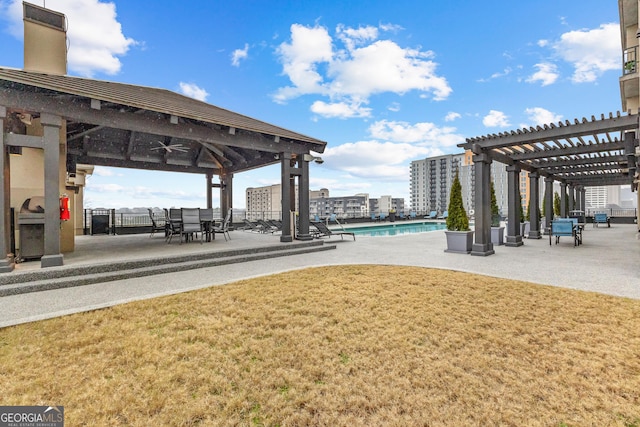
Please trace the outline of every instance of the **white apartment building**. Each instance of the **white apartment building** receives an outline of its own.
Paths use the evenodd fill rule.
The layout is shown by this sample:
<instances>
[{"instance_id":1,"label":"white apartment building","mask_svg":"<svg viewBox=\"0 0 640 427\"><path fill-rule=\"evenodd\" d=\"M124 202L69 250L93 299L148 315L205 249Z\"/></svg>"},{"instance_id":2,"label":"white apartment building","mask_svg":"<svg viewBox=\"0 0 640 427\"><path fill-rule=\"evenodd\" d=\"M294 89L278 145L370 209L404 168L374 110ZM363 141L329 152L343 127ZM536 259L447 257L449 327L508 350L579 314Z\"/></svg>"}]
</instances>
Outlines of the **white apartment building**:
<instances>
[{"instance_id":1,"label":"white apartment building","mask_svg":"<svg viewBox=\"0 0 640 427\"><path fill-rule=\"evenodd\" d=\"M472 160L472 153L463 153L432 157L411 162L410 187L411 209L420 214L425 214L436 210L439 214L448 209L450 189L457 170L462 188L463 203L468 214L473 216L475 203L475 175ZM502 215L506 216L508 208L507 174L505 165L498 162L492 162L491 171L498 206ZM528 176L527 172L522 172L520 182L523 206L527 206L529 189Z\"/></svg>"}]
</instances>

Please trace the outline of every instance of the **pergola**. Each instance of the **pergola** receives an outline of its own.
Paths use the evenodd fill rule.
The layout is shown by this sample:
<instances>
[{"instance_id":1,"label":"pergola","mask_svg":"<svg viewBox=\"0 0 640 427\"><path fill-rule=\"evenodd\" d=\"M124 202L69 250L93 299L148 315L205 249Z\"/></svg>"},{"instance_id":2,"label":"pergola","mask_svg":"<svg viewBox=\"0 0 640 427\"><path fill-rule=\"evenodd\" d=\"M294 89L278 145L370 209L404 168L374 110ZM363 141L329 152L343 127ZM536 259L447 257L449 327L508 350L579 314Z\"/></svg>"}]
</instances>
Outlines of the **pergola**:
<instances>
[{"instance_id":1,"label":"pergola","mask_svg":"<svg viewBox=\"0 0 640 427\"><path fill-rule=\"evenodd\" d=\"M9 219L10 211L9 152L19 152L21 146L44 150L45 244L42 266L61 265L59 207L60 165L65 155L67 173L73 174L77 164L95 165L161 171L197 173L206 177L208 208L212 202L212 188L219 187L222 213L233 208L232 181L234 174L277 163L281 164L283 234L280 241L293 241L293 235L290 212L295 210L295 184L298 179L299 209L298 239L309 240L309 161L316 159L310 152L322 153L326 146L325 142L193 99L167 90L60 75L47 74L0 67L0 145L3 154L0 158L0 169L4 174L4 184L0 189L0 210L4 215L0 225L0 240L5 246L5 254L9 253ZM38 118L43 128L42 136L27 136L24 120ZM13 264L8 255L6 259L0 258L0 271L11 271ZM219 183L212 183L213 175L219 176Z\"/></svg>"},{"instance_id":2,"label":"pergola","mask_svg":"<svg viewBox=\"0 0 640 427\"><path fill-rule=\"evenodd\" d=\"M561 216L565 218L572 209L585 210L584 187L629 184L638 187L634 180L637 168L636 148L638 144L636 133L638 126L638 114L619 114L595 118L561 122L467 139L458 146L472 151L475 176L475 235L471 254L482 256L494 254L491 240L490 177L491 161L497 161L507 165L508 181L508 220L506 246L521 246L523 242L520 228L519 191L519 178L521 169L529 172L530 186L530 218L531 226L529 238L541 238L539 211L539 179L544 178L546 193L546 210L543 214L548 225L553 217L553 181L559 181L561 188ZM564 196L568 191L568 207Z\"/></svg>"}]
</instances>

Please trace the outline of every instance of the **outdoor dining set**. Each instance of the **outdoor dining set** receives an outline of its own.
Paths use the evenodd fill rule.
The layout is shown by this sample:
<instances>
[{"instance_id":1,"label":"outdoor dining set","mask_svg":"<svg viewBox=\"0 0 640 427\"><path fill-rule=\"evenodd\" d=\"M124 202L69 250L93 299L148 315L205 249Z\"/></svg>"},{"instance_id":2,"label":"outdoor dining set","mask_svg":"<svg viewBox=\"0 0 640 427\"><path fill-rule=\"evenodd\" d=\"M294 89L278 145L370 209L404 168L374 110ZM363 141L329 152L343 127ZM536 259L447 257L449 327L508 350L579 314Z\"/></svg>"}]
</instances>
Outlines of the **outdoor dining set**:
<instances>
[{"instance_id":1,"label":"outdoor dining set","mask_svg":"<svg viewBox=\"0 0 640 427\"><path fill-rule=\"evenodd\" d=\"M149 209L149 213L152 223L152 228L151 237L157 232L164 232L166 242L170 244L174 236L178 236L180 243L192 241L199 237L200 242L209 242L215 239L215 234L222 234L226 241L230 240L229 229L232 211L230 209L224 218L215 218L213 209L193 208L172 208L164 210L165 217L164 222L160 219L155 218L153 212Z\"/></svg>"}]
</instances>

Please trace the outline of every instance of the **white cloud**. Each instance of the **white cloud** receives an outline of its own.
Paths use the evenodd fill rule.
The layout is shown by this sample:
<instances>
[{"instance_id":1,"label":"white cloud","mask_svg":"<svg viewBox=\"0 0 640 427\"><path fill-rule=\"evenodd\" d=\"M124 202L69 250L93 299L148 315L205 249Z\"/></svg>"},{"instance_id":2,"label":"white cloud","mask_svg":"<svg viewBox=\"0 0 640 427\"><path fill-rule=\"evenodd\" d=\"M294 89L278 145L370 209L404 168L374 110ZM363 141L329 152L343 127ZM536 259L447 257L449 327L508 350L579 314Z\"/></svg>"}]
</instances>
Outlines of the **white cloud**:
<instances>
[{"instance_id":1,"label":"white cloud","mask_svg":"<svg viewBox=\"0 0 640 427\"><path fill-rule=\"evenodd\" d=\"M455 112L449 112L445 117L445 121L448 122L453 121L461 117L461 116L459 113Z\"/></svg>"},{"instance_id":2,"label":"white cloud","mask_svg":"<svg viewBox=\"0 0 640 427\"><path fill-rule=\"evenodd\" d=\"M483 118L483 125L487 127L506 127L510 126L507 116L502 112L494 110L490 110L489 114Z\"/></svg>"},{"instance_id":3,"label":"white cloud","mask_svg":"<svg viewBox=\"0 0 640 427\"><path fill-rule=\"evenodd\" d=\"M370 117L371 113L371 109L362 107L359 103L348 104L344 102L330 103L326 103L322 101L315 101L310 108L312 112L326 118L341 118Z\"/></svg>"},{"instance_id":4,"label":"white cloud","mask_svg":"<svg viewBox=\"0 0 640 427\"><path fill-rule=\"evenodd\" d=\"M554 113L550 111L540 107L534 107L532 108L527 108L525 111L528 117L530 122L534 125L538 125L549 124L553 122L558 122L562 120L563 116ZM523 128L528 126L524 125Z\"/></svg>"},{"instance_id":5,"label":"white cloud","mask_svg":"<svg viewBox=\"0 0 640 427\"><path fill-rule=\"evenodd\" d=\"M355 29L338 25L336 41L331 37L327 29L322 27L306 27L295 23L291 27L291 41L283 43L276 49L283 67L283 72L291 81L292 85L279 88L273 97L276 102L283 103L291 99L304 95L317 95L329 97L331 104L353 105L368 102L369 97L375 94L387 92L402 94L415 90L432 96L434 100L445 100L452 91L445 78L437 75L435 71L437 64L432 60L434 52L415 49L403 48L389 40L377 40L379 28L368 26ZM344 49L335 49L334 44L337 40L344 45ZM349 115L352 110L345 110Z\"/></svg>"},{"instance_id":6,"label":"white cloud","mask_svg":"<svg viewBox=\"0 0 640 427\"><path fill-rule=\"evenodd\" d=\"M559 76L556 65L551 63L539 63L533 66L539 70L526 79L526 82L533 83L537 82L541 82L541 86L546 86L555 83L555 82Z\"/></svg>"},{"instance_id":7,"label":"white cloud","mask_svg":"<svg viewBox=\"0 0 640 427\"><path fill-rule=\"evenodd\" d=\"M372 124L369 128L369 132L373 138L396 142L416 144L418 146L434 148L454 146L465 141L464 137L455 133L456 128L450 127L437 127L435 124L426 122L411 124L406 122L381 120Z\"/></svg>"},{"instance_id":8,"label":"white cloud","mask_svg":"<svg viewBox=\"0 0 640 427\"><path fill-rule=\"evenodd\" d=\"M599 28L589 30L571 31L563 34L559 40L553 44L553 48L562 59L572 64L575 69L571 80L576 83L593 82L607 70L620 70L620 33L619 24L615 23L602 24Z\"/></svg>"},{"instance_id":9,"label":"white cloud","mask_svg":"<svg viewBox=\"0 0 640 427\"><path fill-rule=\"evenodd\" d=\"M97 166L94 169L92 176L97 176L107 177L111 176L116 176L114 169L105 167Z\"/></svg>"},{"instance_id":10,"label":"white cloud","mask_svg":"<svg viewBox=\"0 0 640 427\"><path fill-rule=\"evenodd\" d=\"M406 162L417 157L425 157L432 152L427 148L405 143L382 142L376 141L361 141L353 143L348 143L326 149L322 156L327 167L344 171L355 177L366 178L373 178L381 180L407 180L409 172Z\"/></svg>"},{"instance_id":11,"label":"white cloud","mask_svg":"<svg viewBox=\"0 0 640 427\"><path fill-rule=\"evenodd\" d=\"M390 111L397 112L401 110L401 108L400 104L396 102L393 102L386 108Z\"/></svg>"},{"instance_id":12,"label":"white cloud","mask_svg":"<svg viewBox=\"0 0 640 427\"><path fill-rule=\"evenodd\" d=\"M106 3L95 0L47 0L46 7L52 10L64 13L67 17L69 48L67 56L69 70L83 76L92 77L95 73L116 74L120 71L122 65L119 58L127 53L130 47L136 44L135 40L124 36L121 25L117 20L116 7L112 2ZM3 4L0 10L11 21L10 30L13 35L19 38L23 37L22 10L22 0L12 0Z\"/></svg>"},{"instance_id":13,"label":"white cloud","mask_svg":"<svg viewBox=\"0 0 640 427\"><path fill-rule=\"evenodd\" d=\"M203 89L192 83L179 82L179 92L187 96L201 101L205 101L209 94Z\"/></svg>"},{"instance_id":14,"label":"white cloud","mask_svg":"<svg viewBox=\"0 0 640 427\"><path fill-rule=\"evenodd\" d=\"M246 43L243 49L237 49L233 51L231 57L232 61L232 65L237 67L240 65L240 61L245 59L248 57L248 53L249 47Z\"/></svg>"}]
</instances>

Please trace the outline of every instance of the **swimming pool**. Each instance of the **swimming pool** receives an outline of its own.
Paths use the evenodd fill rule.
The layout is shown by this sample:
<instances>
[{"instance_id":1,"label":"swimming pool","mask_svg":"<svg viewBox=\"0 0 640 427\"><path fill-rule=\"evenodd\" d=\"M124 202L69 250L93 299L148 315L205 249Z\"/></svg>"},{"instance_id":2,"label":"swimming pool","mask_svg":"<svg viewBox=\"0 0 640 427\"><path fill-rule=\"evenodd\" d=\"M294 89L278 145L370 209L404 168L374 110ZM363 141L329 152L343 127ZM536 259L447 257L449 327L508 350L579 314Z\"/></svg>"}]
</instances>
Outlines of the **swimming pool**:
<instances>
[{"instance_id":1,"label":"swimming pool","mask_svg":"<svg viewBox=\"0 0 640 427\"><path fill-rule=\"evenodd\" d=\"M418 233L432 231L445 230L447 225L443 222L413 222L411 223L398 223L377 225L358 227L345 227L345 230L352 232L359 236L391 236L405 234Z\"/></svg>"}]
</instances>

